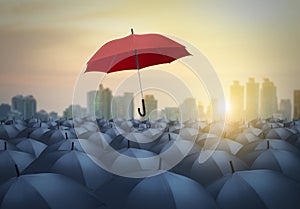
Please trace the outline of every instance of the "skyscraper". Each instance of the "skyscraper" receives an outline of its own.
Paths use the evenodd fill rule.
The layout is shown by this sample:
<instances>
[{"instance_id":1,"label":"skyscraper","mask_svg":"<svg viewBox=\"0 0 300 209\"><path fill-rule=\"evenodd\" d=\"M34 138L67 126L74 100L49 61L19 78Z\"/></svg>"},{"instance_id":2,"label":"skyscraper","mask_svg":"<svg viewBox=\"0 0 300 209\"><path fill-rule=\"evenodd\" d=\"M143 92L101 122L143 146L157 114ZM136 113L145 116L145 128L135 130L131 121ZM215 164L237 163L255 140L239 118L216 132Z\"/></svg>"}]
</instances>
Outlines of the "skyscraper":
<instances>
[{"instance_id":1,"label":"skyscraper","mask_svg":"<svg viewBox=\"0 0 300 209\"><path fill-rule=\"evenodd\" d=\"M145 114L144 118L146 119L148 118L152 111L157 109L158 105L158 101L154 98L154 95L145 95L144 101L145 101L146 116Z\"/></svg>"},{"instance_id":2,"label":"skyscraper","mask_svg":"<svg viewBox=\"0 0 300 209\"><path fill-rule=\"evenodd\" d=\"M108 88L103 88L103 86L104 85L100 84L99 88L98 99L96 95L96 100L100 101L99 102L99 117L102 117L107 119L111 119L111 110L112 94L111 90Z\"/></svg>"},{"instance_id":3,"label":"skyscraper","mask_svg":"<svg viewBox=\"0 0 300 209\"><path fill-rule=\"evenodd\" d=\"M196 99L194 98L188 98L186 99L185 99L181 106L182 119L183 121L192 120L198 120L199 118L198 112L198 108L196 104Z\"/></svg>"},{"instance_id":4,"label":"skyscraper","mask_svg":"<svg viewBox=\"0 0 300 209\"><path fill-rule=\"evenodd\" d=\"M17 95L12 98L12 110L20 112L24 118L25 119L27 119L35 116L36 115L36 111L37 105L35 98L31 95L24 97L21 95Z\"/></svg>"},{"instance_id":5,"label":"skyscraper","mask_svg":"<svg viewBox=\"0 0 300 209\"><path fill-rule=\"evenodd\" d=\"M249 78L247 83L246 84L246 120L249 121L250 121L257 118L258 117L259 103L259 83L255 82L255 79L253 78Z\"/></svg>"},{"instance_id":6,"label":"skyscraper","mask_svg":"<svg viewBox=\"0 0 300 209\"><path fill-rule=\"evenodd\" d=\"M31 95L28 96L24 97L23 98L23 115L25 119L27 119L35 116L36 114L37 105L36 102L35 98Z\"/></svg>"},{"instance_id":7,"label":"skyscraper","mask_svg":"<svg viewBox=\"0 0 300 209\"><path fill-rule=\"evenodd\" d=\"M99 112L99 106L98 91L94 90L93 91L89 91L87 94L87 114L90 116L99 116L97 115Z\"/></svg>"},{"instance_id":8,"label":"skyscraper","mask_svg":"<svg viewBox=\"0 0 300 209\"><path fill-rule=\"evenodd\" d=\"M300 117L300 90L294 90L294 119L299 119Z\"/></svg>"},{"instance_id":9,"label":"skyscraper","mask_svg":"<svg viewBox=\"0 0 300 209\"><path fill-rule=\"evenodd\" d=\"M124 97L125 114L125 119L133 119L134 117L134 108L133 95L134 97L133 93L127 92L125 92L123 97Z\"/></svg>"},{"instance_id":10,"label":"skyscraper","mask_svg":"<svg viewBox=\"0 0 300 209\"><path fill-rule=\"evenodd\" d=\"M23 109L23 96L21 95L17 95L13 97L12 100L12 110L14 110L20 112L22 115Z\"/></svg>"},{"instance_id":11,"label":"skyscraper","mask_svg":"<svg viewBox=\"0 0 300 209\"><path fill-rule=\"evenodd\" d=\"M240 85L239 81L235 80L234 80L232 85L230 87L230 117L229 115L230 120L235 121L239 121L243 119L244 119L244 86Z\"/></svg>"},{"instance_id":12,"label":"skyscraper","mask_svg":"<svg viewBox=\"0 0 300 209\"><path fill-rule=\"evenodd\" d=\"M8 104L1 104L0 107L0 120L4 120L8 118L11 108L12 107Z\"/></svg>"},{"instance_id":13,"label":"skyscraper","mask_svg":"<svg viewBox=\"0 0 300 209\"><path fill-rule=\"evenodd\" d=\"M273 114L277 112L277 91L275 85L267 78L265 78L262 85L261 89L260 98L260 117L264 118L268 118L273 116Z\"/></svg>"},{"instance_id":14,"label":"skyscraper","mask_svg":"<svg viewBox=\"0 0 300 209\"><path fill-rule=\"evenodd\" d=\"M127 92L122 96L117 96L113 97L112 110L112 117L116 118L120 118L128 120L129 119L133 119L133 93L129 93Z\"/></svg>"}]
</instances>

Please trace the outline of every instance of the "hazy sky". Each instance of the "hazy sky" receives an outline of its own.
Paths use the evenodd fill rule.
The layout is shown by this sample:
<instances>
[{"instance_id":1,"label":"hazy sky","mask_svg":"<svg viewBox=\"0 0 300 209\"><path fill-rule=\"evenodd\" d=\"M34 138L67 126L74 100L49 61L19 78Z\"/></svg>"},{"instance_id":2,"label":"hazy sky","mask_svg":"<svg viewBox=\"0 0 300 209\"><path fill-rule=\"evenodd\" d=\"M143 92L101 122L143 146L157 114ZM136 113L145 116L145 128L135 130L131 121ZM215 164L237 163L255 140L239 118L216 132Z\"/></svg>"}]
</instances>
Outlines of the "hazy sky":
<instances>
[{"instance_id":1,"label":"hazy sky","mask_svg":"<svg viewBox=\"0 0 300 209\"><path fill-rule=\"evenodd\" d=\"M84 67L87 60L101 45L112 39L128 35L132 26L138 34L152 32L172 35L183 39L197 47L212 63L227 93L232 80L239 79L243 84L251 75L261 82L264 77L269 77L278 88L278 98L291 98L293 89L300 89L300 69L299 65L300 55L300 0L236 0L154 1L86 1L72 0L58 1L0 0L0 99L0 103L10 103L11 97L17 94L34 95L38 102L38 110L43 108L49 111L55 110L61 113L65 107L71 104L73 91L77 76Z\"/></svg>"}]
</instances>

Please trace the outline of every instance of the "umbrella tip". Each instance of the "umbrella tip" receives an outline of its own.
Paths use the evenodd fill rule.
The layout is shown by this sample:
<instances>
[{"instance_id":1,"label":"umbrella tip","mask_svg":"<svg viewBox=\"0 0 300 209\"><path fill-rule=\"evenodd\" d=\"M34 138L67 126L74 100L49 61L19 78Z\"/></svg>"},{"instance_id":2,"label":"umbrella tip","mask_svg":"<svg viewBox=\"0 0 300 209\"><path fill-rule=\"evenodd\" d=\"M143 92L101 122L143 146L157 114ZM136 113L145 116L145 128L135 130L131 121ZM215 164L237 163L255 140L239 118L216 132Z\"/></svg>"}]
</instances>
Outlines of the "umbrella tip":
<instances>
[{"instance_id":1,"label":"umbrella tip","mask_svg":"<svg viewBox=\"0 0 300 209\"><path fill-rule=\"evenodd\" d=\"M15 164L15 168L17 176L19 177L20 176L20 172L17 164Z\"/></svg>"},{"instance_id":2,"label":"umbrella tip","mask_svg":"<svg viewBox=\"0 0 300 209\"><path fill-rule=\"evenodd\" d=\"M134 31L132 27L131 30L131 34L134 34Z\"/></svg>"},{"instance_id":3,"label":"umbrella tip","mask_svg":"<svg viewBox=\"0 0 300 209\"><path fill-rule=\"evenodd\" d=\"M233 162L231 160L229 161L230 165L232 174L236 173L235 172L234 165L233 167Z\"/></svg>"}]
</instances>

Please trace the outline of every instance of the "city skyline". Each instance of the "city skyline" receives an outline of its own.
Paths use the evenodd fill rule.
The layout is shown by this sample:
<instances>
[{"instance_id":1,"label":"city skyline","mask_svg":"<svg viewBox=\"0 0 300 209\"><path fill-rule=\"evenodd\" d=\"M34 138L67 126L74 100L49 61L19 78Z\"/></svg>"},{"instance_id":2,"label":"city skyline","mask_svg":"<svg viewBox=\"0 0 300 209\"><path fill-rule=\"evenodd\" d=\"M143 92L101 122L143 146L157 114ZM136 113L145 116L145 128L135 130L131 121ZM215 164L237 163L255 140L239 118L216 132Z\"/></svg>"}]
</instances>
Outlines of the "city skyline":
<instances>
[{"instance_id":1,"label":"city skyline","mask_svg":"<svg viewBox=\"0 0 300 209\"><path fill-rule=\"evenodd\" d=\"M85 2L76 0L71 3L59 1L0 1L0 41L1 45L0 56L0 103L9 103L11 95L24 94L32 94L38 98L40 107L51 110L56 110L61 114L66 106L72 103L72 97L78 74L85 67L85 63L98 47L110 40L130 34L130 28L134 28L137 34L142 33L157 33L173 35L187 41L199 49L211 62L223 86L227 98L229 99L229 92L227 88L234 78L245 83L248 77L258 78L269 77L279 88L277 97L285 99L292 99L292 89L300 89L298 79L300 75L298 60L300 36L300 27L298 23L300 16L300 2L291 0L286 1L270 0L238 1L234 0L224 1L198 1L176 2L166 1L162 2L152 1L141 5L136 0L125 3L121 1L100 2L93 1L87 6ZM178 76L186 76L183 72Z\"/></svg>"},{"instance_id":2,"label":"city skyline","mask_svg":"<svg viewBox=\"0 0 300 209\"><path fill-rule=\"evenodd\" d=\"M241 121L243 120L250 121L257 118L268 118L273 116L289 120L291 119L300 118L299 112L300 102L300 90L295 89L293 92L293 100L277 98L277 86L268 78L264 78L262 83L256 82L255 78L250 77L245 84L241 83L237 80L233 80L229 88L230 94L229 107L231 108L226 110L227 120L234 121ZM112 90L100 84L98 90L93 90L86 93L86 104L82 106L75 104L67 106L60 116L65 118L69 118L73 117L72 112L73 107L76 116L94 116L108 118L122 118L127 119L138 118L136 111L137 102L132 92L126 92L121 95L113 95ZM199 118L205 120L211 119L218 120L219 114L212 111L222 111L223 108L218 107L218 100L212 99L208 105L204 105L202 101L195 98L185 98L183 102L177 106L161 106L156 98L154 94L145 94L145 99L146 109L148 113L144 118L148 118L151 111L161 110L169 118L173 118L180 119L180 109L182 120L195 119ZM35 98L31 95L25 96L17 95L11 98L11 104L0 104L0 113L11 112L6 116L24 118L26 119L35 116L46 118L57 118L58 114L53 111L48 114L44 107L37 112L37 103ZM157 112L154 114L163 114Z\"/></svg>"},{"instance_id":3,"label":"city skyline","mask_svg":"<svg viewBox=\"0 0 300 209\"><path fill-rule=\"evenodd\" d=\"M245 120L249 121L258 118L269 118L275 116L284 118L288 120L291 120L292 110L291 99L278 99L277 92L277 88L275 84L268 78L264 78L262 83L256 82L254 77L250 77L245 85L241 84L238 80L234 80L230 87L230 109L228 113L228 119L236 121ZM294 105L295 109L299 101L295 101Z\"/></svg>"}]
</instances>

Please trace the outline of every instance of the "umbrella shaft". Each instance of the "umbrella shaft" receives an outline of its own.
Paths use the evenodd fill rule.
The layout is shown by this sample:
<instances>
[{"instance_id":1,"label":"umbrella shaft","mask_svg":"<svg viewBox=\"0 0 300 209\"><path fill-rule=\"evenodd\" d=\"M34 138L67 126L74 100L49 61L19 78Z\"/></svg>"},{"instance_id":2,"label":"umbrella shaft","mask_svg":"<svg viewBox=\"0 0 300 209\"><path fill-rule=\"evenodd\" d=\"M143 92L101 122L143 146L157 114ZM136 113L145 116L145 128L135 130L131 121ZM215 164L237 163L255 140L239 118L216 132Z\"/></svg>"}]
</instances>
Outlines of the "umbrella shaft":
<instances>
[{"instance_id":1,"label":"umbrella shaft","mask_svg":"<svg viewBox=\"0 0 300 209\"><path fill-rule=\"evenodd\" d=\"M140 72L139 67L138 57L137 52L138 51L134 50L136 61L136 65L138 73L138 76L140 88L142 99L144 99L142 87L141 80Z\"/></svg>"},{"instance_id":2,"label":"umbrella shaft","mask_svg":"<svg viewBox=\"0 0 300 209\"><path fill-rule=\"evenodd\" d=\"M139 83L140 87L141 95L142 99L144 99L142 87L140 73L139 68L138 70Z\"/></svg>"}]
</instances>

